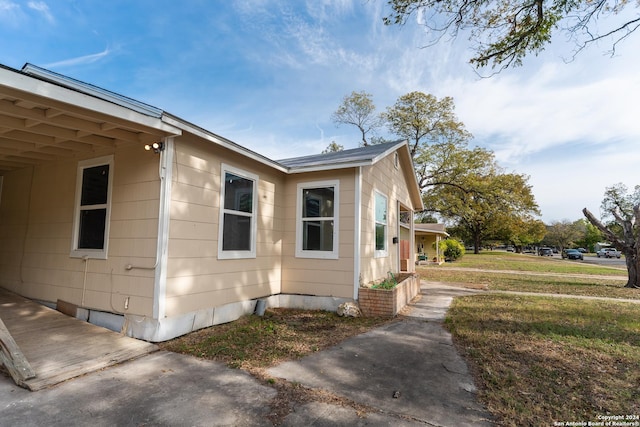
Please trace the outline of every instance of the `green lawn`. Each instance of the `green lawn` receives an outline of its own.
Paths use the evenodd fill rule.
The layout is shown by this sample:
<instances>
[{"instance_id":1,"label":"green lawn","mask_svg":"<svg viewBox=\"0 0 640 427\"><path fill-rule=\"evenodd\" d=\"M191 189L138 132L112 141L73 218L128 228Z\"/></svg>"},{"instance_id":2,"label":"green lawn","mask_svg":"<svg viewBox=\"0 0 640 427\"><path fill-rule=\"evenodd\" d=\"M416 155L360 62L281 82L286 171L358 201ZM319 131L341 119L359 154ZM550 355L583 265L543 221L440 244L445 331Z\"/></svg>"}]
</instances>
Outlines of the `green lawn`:
<instances>
[{"instance_id":1,"label":"green lawn","mask_svg":"<svg viewBox=\"0 0 640 427\"><path fill-rule=\"evenodd\" d=\"M640 415L640 304L487 294L455 299L448 313L446 325L453 335L456 346L468 362L475 377L480 399L497 418L499 426L548 426L567 421L596 422L601 415Z\"/></svg>"},{"instance_id":2,"label":"green lawn","mask_svg":"<svg viewBox=\"0 0 640 427\"><path fill-rule=\"evenodd\" d=\"M627 278L626 268L617 268L597 266L571 261L503 252L487 252L479 254L465 254L461 260L436 266L420 267L417 271L424 280L448 282L494 290L514 291L606 297L630 299L640 299L640 291L633 289L624 288ZM475 269L486 269L492 271L475 271Z\"/></svg>"},{"instance_id":3,"label":"green lawn","mask_svg":"<svg viewBox=\"0 0 640 427\"><path fill-rule=\"evenodd\" d=\"M446 263L441 266L442 268L452 267L479 268L493 270L509 270L539 272L580 274L599 275L617 275L626 276L626 270L625 266L617 267L600 266L561 259L560 255L556 254L552 258L548 257L542 257L529 254L518 254L500 251L483 251L479 254L467 253L460 259L452 263ZM592 257L596 255L587 255L584 257Z\"/></svg>"},{"instance_id":4,"label":"green lawn","mask_svg":"<svg viewBox=\"0 0 640 427\"><path fill-rule=\"evenodd\" d=\"M517 294L486 294L454 299L444 324L451 332L456 346L468 363L479 389L479 397L496 418L498 426L543 426L596 423L607 415L640 416L640 304L620 301L558 298ZM640 299L640 290L623 288L626 278L626 269L592 266L580 263L504 252L467 254L459 261L419 269L422 279L446 282L461 286L498 290ZM495 270L489 272L477 269Z\"/></svg>"}]
</instances>

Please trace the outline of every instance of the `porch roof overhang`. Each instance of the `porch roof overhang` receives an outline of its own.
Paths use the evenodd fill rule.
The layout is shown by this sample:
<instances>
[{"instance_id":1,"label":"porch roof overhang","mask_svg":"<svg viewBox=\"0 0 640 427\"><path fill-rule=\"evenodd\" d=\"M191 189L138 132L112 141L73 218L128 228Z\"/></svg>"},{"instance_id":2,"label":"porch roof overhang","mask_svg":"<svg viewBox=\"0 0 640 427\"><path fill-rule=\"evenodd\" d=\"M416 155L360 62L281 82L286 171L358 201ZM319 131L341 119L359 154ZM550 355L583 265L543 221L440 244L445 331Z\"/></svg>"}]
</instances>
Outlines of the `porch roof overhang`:
<instances>
[{"instance_id":1,"label":"porch roof overhang","mask_svg":"<svg viewBox=\"0 0 640 427\"><path fill-rule=\"evenodd\" d=\"M414 226L414 233L417 235L437 235L445 237L449 237L449 234L445 230L444 224L428 223L415 223Z\"/></svg>"},{"instance_id":2,"label":"porch roof overhang","mask_svg":"<svg viewBox=\"0 0 640 427\"><path fill-rule=\"evenodd\" d=\"M91 87L81 87L82 83L69 79L63 82L55 80L64 77L32 66L25 66L22 71L0 65L0 175L8 171L59 159L79 157L100 149L116 147L121 144L134 143L142 145L158 141L169 136L181 135L182 130L163 121L162 112L118 95L98 92L99 88Z\"/></svg>"}]
</instances>

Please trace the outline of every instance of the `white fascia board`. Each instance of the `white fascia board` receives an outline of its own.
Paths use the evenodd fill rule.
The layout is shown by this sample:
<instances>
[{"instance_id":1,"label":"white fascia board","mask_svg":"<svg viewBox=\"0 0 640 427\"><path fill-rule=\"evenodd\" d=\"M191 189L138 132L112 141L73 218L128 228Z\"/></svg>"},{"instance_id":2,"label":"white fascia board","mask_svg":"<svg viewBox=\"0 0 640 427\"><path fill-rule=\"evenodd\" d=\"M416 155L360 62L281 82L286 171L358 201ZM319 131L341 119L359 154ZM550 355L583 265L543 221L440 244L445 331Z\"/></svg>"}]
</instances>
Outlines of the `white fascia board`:
<instances>
[{"instance_id":1,"label":"white fascia board","mask_svg":"<svg viewBox=\"0 0 640 427\"><path fill-rule=\"evenodd\" d=\"M411 176L409 179L408 186L412 188L413 192L417 195L417 199L419 203L414 207L414 211L420 211L424 210L424 205L422 201L421 193L411 155L409 148L408 142L405 140L396 145L388 150L384 153L374 159L374 163L390 154L395 151L400 150L404 150L409 163L408 164L412 171Z\"/></svg>"},{"instance_id":2,"label":"white fascia board","mask_svg":"<svg viewBox=\"0 0 640 427\"><path fill-rule=\"evenodd\" d=\"M408 151L408 141L404 140L389 148L389 149L375 157L376 158L372 159L372 164L374 164L396 151L402 146L406 146Z\"/></svg>"},{"instance_id":3,"label":"white fascia board","mask_svg":"<svg viewBox=\"0 0 640 427\"><path fill-rule=\"evenodd\" d=\"M131 98L126 97L110 91L54 72L31 64L26 64L22 69L23 72L37 77L41 77L62 85L111 102L152 117L160 118L162 114L162 110Z\"/></svg>"},{"instance_id":4,"label":"white fascia board","mask_svg":"<svg viewBox=\"0 0 640 427\"><path fill-rule=\"evenodd\" d=\"M101 98L98 94L94 96L42 80L33 76L0 67L0 79L1 85L62 103L89 110L153 128L172 135L181 135L180 129L163 122L161 118L149 116Z\"/></svg>"},{"instance_id":5,"label":"white fascia board","mask_svg":"<svg viewBox=\"0 0 640 427\"><path fill-rule=\"evenodd\" d=\"M287 173L288 169L282 165L261 155L221 137L192 124L170 115L164 113L163 117L163 121L211 142L221 146L239 154L282 172Z\"/></svg>"}]
</instances>

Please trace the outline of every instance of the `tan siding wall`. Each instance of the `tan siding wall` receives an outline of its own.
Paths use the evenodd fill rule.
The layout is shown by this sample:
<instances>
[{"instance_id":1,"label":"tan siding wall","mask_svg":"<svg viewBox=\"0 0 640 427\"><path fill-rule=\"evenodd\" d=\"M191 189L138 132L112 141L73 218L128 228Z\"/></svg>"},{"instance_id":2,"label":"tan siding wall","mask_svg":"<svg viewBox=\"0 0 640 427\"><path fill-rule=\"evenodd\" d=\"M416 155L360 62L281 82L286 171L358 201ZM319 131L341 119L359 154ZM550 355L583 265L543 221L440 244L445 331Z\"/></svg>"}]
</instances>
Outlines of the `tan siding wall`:
<instances>
[{"instance_id":1,"label":"tan siding wall","mask_svg":"<svg viewBox=\"0 0 640 427\"><path fill-rule=\"evenodd\" d=\"M3 178L3 186L0 201L0 286L15 292L20 292L21 275L20 268L22 255L25 245L29 204L29 190L33 168L27 168L6 173Z\"/></svg>"},{"instance_id":2,"label":"tan siding wall","mask_svg":"<svg viewBox=\"0 0 640 427\"><path fill-rule=\"evenodd\" d=\"M298 175L291 175L287 177L284 194L285 204L283 208L284 216L282 292L294 294L309 294L313 295L352 298L354 288L353 281L354 253L353 249L354 235L354 216L355 172L350 169L345 171L320 172ZM339 180L340 193L339 222L339 259L318 259L296 258L295 254L296 234L296 216L297 184L315 181L332 180Z\"/></svg>"},{"instance_id":3,"label":"tan siding wall","mask_svg":"<svg viewBox=\"0 0 640 427\"><path fill-rule=\"evenodd\" d=\"M166 316L175 316L193 311L280 293L281 270L282 220L279 215L281 203L277 192L283 185L283 175L258 163L190 135L185 135L176 142L172 188L171 215L169 230L170 235L166 293ZM256 258L244 259L218 259L219 217L222 162L258 176Z\"/></svg>"},{"instance_id":4,"label":"tan siding wall","mask_svg":"<svg viewBox=\"0 0 640 427\"><path fill-rule=\"evenodd\" d=\"M0 221L1 239L12 244L0 245L7 253L8 266L0 265L0 284L28 297L51 302L61 299L80 305L84 295L84 307L107 311L124 311L124 299L129 297L128 313L151 316L153 304L153 270L125 270L126 264L152 266L155 262L158 220L159 181L158 176L158 155L144 151L141 145L124 145L115 150L106 151L82 158L43 164L33 168L33 180L29 169L12 172L5 177ZM112 201L108 259L104 260L90 259L86 261L70 257L78 161L114 154Z\"/></svg>"},{"instance_id":5,"label":"tan siding wall","mask_svg":"<svg viewBox=\"0 0 640 427\"><path fill-rule=\"evenodd\" d=\"M398 228L398 216L397 201L411 209L412 205L407 188L402 163L397 169L394 165L394 155L390 154L374 165L362 168L362 230L361 253L361 273L363 282L366 283L386 277L389 271L398 273L398 244L392 244L393 237L401 237ZM376 190L388 198L387 247L387 257L375 258L375 215L374 206L375 200L374 195Z\"/></svg>"}]
</instances>

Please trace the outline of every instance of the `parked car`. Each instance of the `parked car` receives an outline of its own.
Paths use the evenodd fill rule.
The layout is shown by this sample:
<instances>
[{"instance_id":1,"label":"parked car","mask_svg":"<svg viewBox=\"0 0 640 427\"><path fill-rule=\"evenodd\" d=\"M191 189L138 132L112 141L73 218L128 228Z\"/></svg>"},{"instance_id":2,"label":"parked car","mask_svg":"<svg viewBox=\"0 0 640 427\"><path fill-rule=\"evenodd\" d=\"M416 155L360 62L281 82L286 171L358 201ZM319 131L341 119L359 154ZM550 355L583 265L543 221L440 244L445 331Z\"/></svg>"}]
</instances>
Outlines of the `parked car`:
<instances>
[{"instance_id":1,"label":"parked car","mask_svg":"<svg viewBox=\"0 0 640 427\"><path fill-rule=\"evenodd\" d=\"M583 255L579 250L573 249L566 249L562 251L562 255L561 255L563 259L576 260L584 260Z\"/></svg>"},{"instance_id":2,"label":"parked car","mask_svg":"<svg viewBox=\"0 0 640 427\"><path fill-rule=\"evenodd\" d=\"M598 258L602 257L607 258L620 258L622 253L614 248L609 247L607 248L603 248L596 252L596 254Z\"/></svg>"},{"instance_id":3,"label":"parked car","mask_svg":"<svg viewBox=\"0 0 640 427\"><path fill-rule=\"evenodd\" d=\"M577 248L576 250L582 253L584 253L582 254L589 252L586 249L582 248Z\"/></svg>"},{"instance_id":4,"label":"parked car","mask_svg":"<svg viewBox=\"0 0 640 427\"><path fill-rule=\"evenodd\" d=\"M541 256L553 256L553 251L551 248L545 247L543 247L539 249L538 254Z\"/></svg>"}]
</instances>

